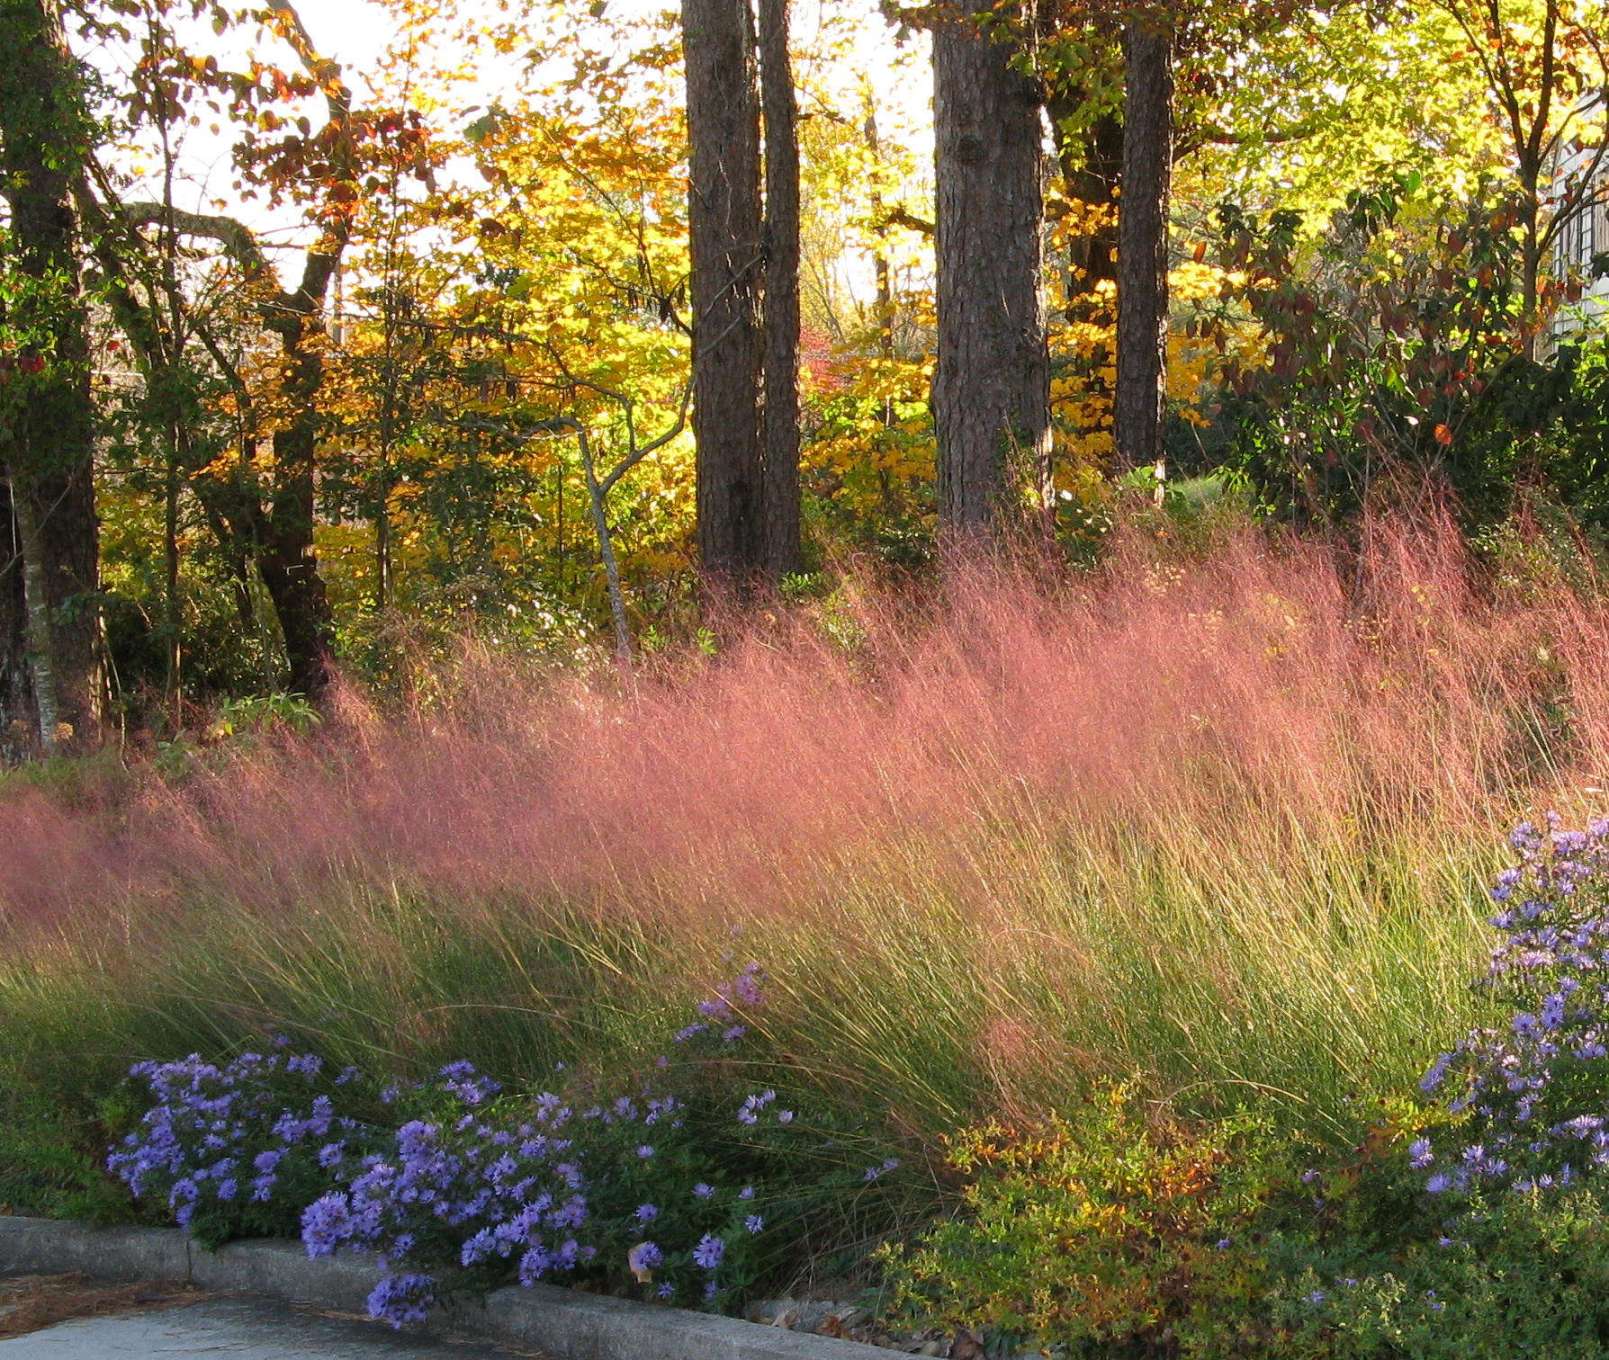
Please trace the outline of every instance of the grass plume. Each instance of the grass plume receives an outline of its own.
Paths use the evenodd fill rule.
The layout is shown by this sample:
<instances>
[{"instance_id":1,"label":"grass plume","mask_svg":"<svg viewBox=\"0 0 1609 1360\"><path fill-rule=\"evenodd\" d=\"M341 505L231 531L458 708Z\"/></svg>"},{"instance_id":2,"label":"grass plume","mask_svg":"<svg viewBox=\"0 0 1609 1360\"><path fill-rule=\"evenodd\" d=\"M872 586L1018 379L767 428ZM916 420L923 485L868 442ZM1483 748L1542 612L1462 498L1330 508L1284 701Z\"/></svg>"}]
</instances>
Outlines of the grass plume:
<instances>
[{"instance_id":1,"label":"grass plume","mask_svg":"<svg viewBox=\"0 0 1609 1360\"><path fill-rule=\"evenodd\" d=\"M1593 803L1609 746L1609 614L1564 572L1513 579L1471 560L1452 528L1375 524L1356 552L1226 530L1197 552L1119 545L1101 570L1068 578L978 563L920 602L856 582L733 639L716 658L665 660L628 695L611 679L542 674L475 652L400 710L378 714L354 694L321 734L272 742L178 782L142 774L115 798L14 788L0 801L1 1032L13 1071L72 1092L101 1088L131 1057L233 1046L273 1025L296 1030L335 1059L422 1065L465 1055L504 1077L632 1050L740 953L766 964L777 1000L766 1020L779 1059L836 1099L867 1103L923 1137L980 1114L1027 1112L1070 1100L1097 1078L1138 1073L1153 1094L1188 1109L1265 1101L1315 1130L1352 1135L1374 1093L1403 1088L1467 1015L1466 980L1484 945L1482 889L1511 818L1543 802L1577 816Z\"/></svg>"}]
</instances>

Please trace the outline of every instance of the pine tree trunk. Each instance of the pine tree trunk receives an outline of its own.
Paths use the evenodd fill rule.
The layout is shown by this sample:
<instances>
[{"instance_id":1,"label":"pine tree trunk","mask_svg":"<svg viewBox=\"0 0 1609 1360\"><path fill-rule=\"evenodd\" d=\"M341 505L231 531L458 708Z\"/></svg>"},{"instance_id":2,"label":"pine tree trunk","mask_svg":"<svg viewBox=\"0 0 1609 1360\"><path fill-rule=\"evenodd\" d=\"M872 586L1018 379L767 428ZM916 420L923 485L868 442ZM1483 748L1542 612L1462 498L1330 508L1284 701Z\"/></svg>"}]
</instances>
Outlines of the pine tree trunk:
<instances>
[{"instance_id":1,"label":"pine tree trunk","mask_svg":"<svg viewBox=\"0 0 1609 1360\"><path fill-rule=\"evenodd\" d=\"M689 208L692 307L697 537L705 578L742 587L763 569L765 558L763 457L761 435L761 341L758 304L764 271L761 237L759 114L749 0L682 0L690 159Z\"/></svg>"},{"instance_id":2,"label":"pine tree trunk","mask_svg":"<svg viewBox=\"0 0 1609 1360\"><path fill-rule=\"evenodd\" d=\"M800 199L796 101L789 50L789 0L758 0L765 152L764 434L766 568L773 579L800 569L800 523L798 358L800 323L799 273L800 255Z\"/></svg>"},{"instance_id":3,"label":"pine tree trunk","mask_svg":"<svg viewBox=\"0 0 1609 1360\"><path fill-rule=\"evenodd\" d=\"M934 29L936 146L938 359L932 394L938 441L938 500L942 527L952 535L972 536L1019 515L1024 487L1041 507L1048 497L1050 432L1048 359L1042 281L1042 127L1038 97L1029 79L1010 66L1010 47L984 36L971 1L945 0Z\"/></svg>"},{"instance_id":4,"label":"pine tree trunk","mask_svg":"<svg viewBox=\"0 0 1609 1360\"><path fill-rule=\"evenodd\" d=\"M1119 222L1117 372L1114 429L1118 465L1127 469L1156 463L1162 458L1168 318L1168 217L1171 193L1173 64L1171 31L1164 22L1136 19L1129 22L1124 35L1125 95L1123 166Z\"/></svg>"}]
</instances>

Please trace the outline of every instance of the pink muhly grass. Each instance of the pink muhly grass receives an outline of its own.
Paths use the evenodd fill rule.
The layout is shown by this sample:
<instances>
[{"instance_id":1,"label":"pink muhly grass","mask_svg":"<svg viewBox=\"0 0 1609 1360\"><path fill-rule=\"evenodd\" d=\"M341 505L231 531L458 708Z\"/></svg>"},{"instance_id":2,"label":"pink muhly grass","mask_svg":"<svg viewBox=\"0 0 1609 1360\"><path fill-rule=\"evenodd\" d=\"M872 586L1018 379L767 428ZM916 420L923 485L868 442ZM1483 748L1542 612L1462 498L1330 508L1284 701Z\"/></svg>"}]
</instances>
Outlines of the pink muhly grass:
<instances>
[{"instance_id":1,"label":"pink muhly grass","mask_svg":"<svg viewBox=\"0 0 1609 1360\"><path fill-rule=\"evenodd\" d=\"M1123 541L1098 572L1061 576L986 563L960 567L923 599L849 580L831 603L794 607L733 637L714 660L682 656L648 666L631 694L610 673L553 675L470 647L424 698L383 713L349 692L319 734L271 742L176 784L139 773L134 796L85 808L31 794L0 799L0 915L20 929L60 926L79 949L134 972L226 911L260 923L238 975L296 987L292 945L339 927L378 958L367 974L424 1035L441 1019L418 1013L402 936L387 933L387 902L418 898L451 930L488 932L508 952L533 931L641 953L637 974L607 972L610 988L661 986L666 969L712 969L734 926L809 933L817 945L769 965L793 1044L837 1079L950 1115L957 1099L944 1074L965 1067L1008 1110L1084 1073L1172 1060L1180 1078L1238 1079L1266 1057L1265 1079L1291 1080L1302 1055L1273 1052L1283 1035L1331 1053L1335 1089L1378 1058L1374 1014L1409 1046L1424 1041L1423 1007L1460 995L1475 932L1470 873L1515 812L1544 801L1579 820L1609 755L1609 611L1585 589L1505 585L1472 560L1449 525L1372 524L1360 552L1231 532L1197 553ZM1395 932L1390 915L1413 884L1423 911ZM528 996L436 997L444 1011L473 1000L527 1007Z\"/></svg>"},{"instance_id":2,"label":"pink muhly grass","mask_svg":"<svg viewBox=\"0 0 1609 1360\"><path fill-rule=\"evenodd\" d=\"M1527 601L1484 593L1449 530L1409 535L1380 526L1361 564L1312 546L1269 547L1254 534L1227 539L1199 561L1121 550L1103 571L1050 586L980 564L958 575L920 623L900 601L859 588L857 650L833 644L810 609L732 643L716 661L648 675L631 697L608 679L532 677L494 657L469 657L439 707L378 717L353 696L325 733L261 749L174 786L146 776L129 802L85 811L30 793L0 801L0 908L15 919L219 895L267 908L294 905L331 876L445 894L577 897L605 908L652 900L695 911L707 900L762 915L889 841L974 830L982 819L1179 837L1186 826L1204 835L1200 851L1250 836L1277 854L1282 825L1327 835L1343 817L1490 827L1542 790L1587 780L1609 748L1609 614L1569 589ZM1573 730L1549 745L1542 723L1567 708Z\"/></svg>"}]
</instances>

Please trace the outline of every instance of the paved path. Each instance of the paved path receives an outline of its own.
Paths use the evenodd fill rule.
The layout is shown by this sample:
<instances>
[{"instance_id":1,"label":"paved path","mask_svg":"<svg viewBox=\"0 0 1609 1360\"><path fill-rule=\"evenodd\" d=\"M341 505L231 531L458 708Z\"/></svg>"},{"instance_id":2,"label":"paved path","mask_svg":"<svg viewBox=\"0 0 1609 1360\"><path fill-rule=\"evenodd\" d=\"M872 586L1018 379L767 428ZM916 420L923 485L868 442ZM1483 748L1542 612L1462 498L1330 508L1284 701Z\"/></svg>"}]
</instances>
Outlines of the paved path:
<instances>
[{"instance_id":1,"label":"paved path","mask_svg":"<svg viewBox=\"0 0 1609 1360\"><path fill-rule=\"evenodd\" d=\"M183 1360L196 1356L214 1360L401 1360L525 1360L530 1355L486 1345L440 1341L395 1332L387 1326L293 1310L284 1305L233 1298L210 1298L179 1307L63 1322L23 1336L0 1341L0 1360Z\"/></svg>"}]
</instances>

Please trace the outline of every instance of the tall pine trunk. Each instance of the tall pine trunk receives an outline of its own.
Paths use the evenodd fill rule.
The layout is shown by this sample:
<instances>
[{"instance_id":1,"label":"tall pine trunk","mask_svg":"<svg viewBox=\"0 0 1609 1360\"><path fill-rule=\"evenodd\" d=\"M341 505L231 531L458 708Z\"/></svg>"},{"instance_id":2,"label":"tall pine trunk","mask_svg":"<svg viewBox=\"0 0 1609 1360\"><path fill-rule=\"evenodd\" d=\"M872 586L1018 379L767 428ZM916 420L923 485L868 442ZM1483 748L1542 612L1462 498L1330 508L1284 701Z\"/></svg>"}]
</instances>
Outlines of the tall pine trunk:
<instances>
[{"instance_id":1,"label":"tall pine trunk","mask_svg":"<svg viewBox=\"0 0 1609 1360\"><path fill-rule=\"evenodd\" d=\"M55 0L0 0L0 161L12 225L8 265L30 280L41 299L22 320L42 336L5 403L5 426L0 428L0 455L10 480L12 520L19 530L25 573L31 584L33 722L44 746L54 745L55 719L70 726L78 745L98 741L104 698L93 465L94 418L91 399L86 307L80 288L77 223L70 188L88 133L76 70L65 44Z\"/></svg>"},{"instance_id":2,"label":"tall pine trunk","mask_svg":"<svg viewBox=\"0 0 1609 1360\"><path fill-rule=\"evenodd\" d=\"M799 410L798 390L800 222L799 160L796 99L788 47L790 0L758 0L764 143L765 208L764 379L764 522L767 570L774 579L800 568Z\"/></svg>"},{"instance_id":3,"label":"tall pine trunk","mask_svg":"<svg viewBox=\"0 0 1609 1360\"><path fill-rule=\"evenodd\" d=\"M1125 97L1123 163L1119 221L1117 369L1114 432L1118 466L1130 469L1162 460L1168 318L1168 231L1173 143L1173 34L1164 15L1131 19L1124 32Z\"/></svg>"},{"instance_id":4,"label":"tall pine trunk","mask_svg":"<svg viewBox=\"0 0 1609 1360\"><path fill-rule=\"evenodd\" d=\"M749 0L682 0L690 160L689 196L697 533L701 562L706 578L742 587L763 569L766 555L761 410L762 348L758 301L765 271L762 247L759 116Z\"/></svg>"},{"instance_id":5,"label":"tall pine trunk","mask_svg":"<svg viewBox=\"0 0 1609 1360\"><path fill-rule=\"evenodd\" d=\"M1026 498L1045 505L1049 488L1049 371L1042 280L1042 125L1038 97L1031 80L1011 66L1011 49L983 33L973 0L945 0L934 23L936 145L938 358L932 393L938 443L938 499L942 528L952 535L970 537L1016 517Z\"/></svg>"}]
</instances>

